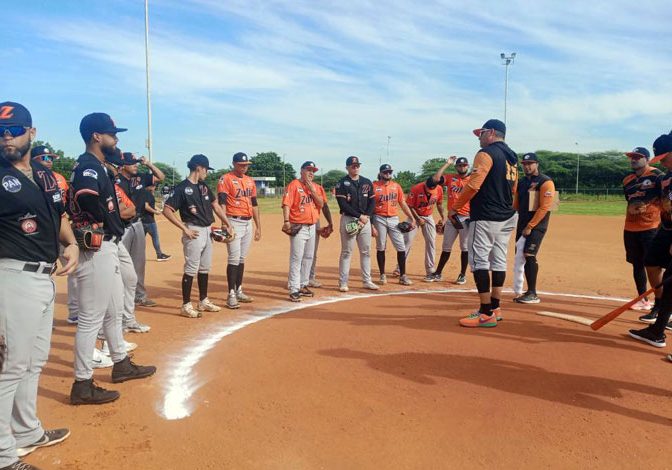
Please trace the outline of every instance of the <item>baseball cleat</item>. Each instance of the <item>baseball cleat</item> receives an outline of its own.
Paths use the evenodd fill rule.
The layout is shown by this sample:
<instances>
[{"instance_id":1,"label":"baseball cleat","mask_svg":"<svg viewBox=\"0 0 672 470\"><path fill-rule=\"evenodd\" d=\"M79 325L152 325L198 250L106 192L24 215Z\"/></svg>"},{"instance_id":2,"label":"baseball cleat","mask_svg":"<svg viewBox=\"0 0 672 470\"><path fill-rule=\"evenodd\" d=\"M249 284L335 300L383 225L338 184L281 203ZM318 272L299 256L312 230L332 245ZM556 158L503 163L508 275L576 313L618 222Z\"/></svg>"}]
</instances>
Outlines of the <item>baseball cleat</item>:
<instances>
[{"instance_id":1,"label":"baseball cleat","mask_svg":"<svg viewBox=\"0 0 672 470\"><path fill-rule=\"evenodd\" d=\"M180 311L180 315L190 318L200 318L202 315L202 313L196 310L191 303L187 303L182 306Z\"/></svg>"},{"instance_id":2,"label":"baseball cleat","mask_svg":"<svg viewBox=\"0 0 672 470\"><path fill-rule=\"evenodd\" d=\"M245 303L249 303L253 302L254 298L250 296L249 296L243 292L242 287L239 287L237 291L236 292L236 297L238 301L238 302Z\"/></svg>"},{"instance_id":3,"label":"baseball cleat","mask_svg":"<svg viewBox=\"0 0 672 470\"><path fill-rule=\"evenodd\" d=\"M66 320L67 323L71 325L77 325L78 321L78 316L74 316L72 317L68 317Z\"/></svg>"},{"instance_id":4,"label":"baseball cleat","mask_svg":"<svg viewBox=\"0 0 672 470\"><path fill-rule=\"evenodd\" d=\"M423 278L423 282L435 282L437 279L435 274L432 273L427 275Z\"/></svg>"},{"instance_id":5,"label":"baseball cleat","mask_svg":"<svg viewBox=\"0 0 672 470\"><path fill-rule=\"evenodd\" d=\"M156 302L148 298L147 298L140 300L136 300L136 305L143 307L154 307L158 304Z\"/></svg>"},{"instance_id":6,"label":"baseball cleat","mask_svg":"<svg viewBox=\"0 0 672 470\"><path fill-rule=\"evenodd\" d=\"M630 309L632 310L648 312L649 310L650 312L653 307L653 305L646 299L642 299L633 305Z\"/></svg>"},{"instance_id":7,"label":"baseball cleat","mask_svg":"<svg viewBox=\"0 0 672 470\"><path fill-rule=\"evenodd\" d=\"M322 286L322 284L318 281L316 279L312 279L310 280L309 281L308 286L314 288L321 288Z\"/></svg>"},{"instance_id":8,"label":"baseball cleat","mask_svg":"<svg viewBox=\"0 0 672 470\"><path fill-rule=\"evenodd\" d=\"M88 404L92 405L108 403L117 400L120 396L119 392L105 389L96 385L92 378L87 380L75 381L71 387L70 402L73 405L77 405Z\"/></svg>"},{"instance_id":9,"label":"baseball cleat","mask_svg":"<svg viewBox=\"0 0 672 470\"><path fill-rule=\"evenodd\" d=\"M399 277L399 284L406 286L409 286L413 284L413 283L406 274Z\"/></svg>"},{"instance_id":10,"label":"baseball cleat","mask_svg":"<svg viewBox=\"0 0 672 470\"><path fill-rule=\"evenodd\" d=\"M124 348L125 352L130 352L136 349L137 349L137 344L123 340ZM101 347L100 351L106 356L110 356L110 353L108 341L103 341L102 347ZM95 350L94 352L94 357L95 355Z\"/></svg>"},{"instance_id":11,"label":"baseball cleat","mask_svg":"<svg viewBox=\"0 0 672 470\"><path fill-rule=\"evenodd\" d=\"M126 356L123 360L114 364L111 375L113 383L118 383L130 380L140 379L148 377L152 375L156 372L156 367L152 366L144 366L138 365L132 362L129 356Z\"/></svg>"},{"instance_id":12,"label":"baseball cleat","mask_svg":"<svg viewBox=\"0 0 672 470\"><path fill-rule=\"evenodd\" d=\"M363 287L364 289L373 290L379 290L379 286L376 284L370 281L363 283Z\"/></svg>"},{"instance_id":13,"label":"baseball cleat","mask_svg":"<svg viewBox=\"0 0 672 470\"><path fill-rule=\"evenodd\" d=\"M149 332L151 329L150 325L143 324L137 321L124 325L124 332L137 333L145 333Z\"/></svg>"},{"instance_id":14,"label":"baseball cleat","mask_svg":"<svg viewBox=\"0 0 672 470\"><path fill-rule=\"evenodd\" d=\"M629 330L629 336L635 339L646 343L655 347L662 348L666 346L666 341L665 343L666 335L663 333L660 337L653 334L648 326L647 328L637 330L633 329Z\"/></svg>"},{"instance_id":15,"label":"baseball cleat","mask_svg":"<svg viewBox=\"0 0 672 470\"><path fill-rule=\"evenodd\" d=\"M347 284L345 283L340 283L339 286L339 291L342 292L348 292L349 289Z\"/></svg>"},{"instance_id":16,"label":"baseball cleat","mask_svg":"<svg viewBox=\"0 0 672 470\"><path fill-rule=\"evenodd\" d=\"M221 310L221 307L218 306L213 303L206 296L206 298L200 301L199 301L197 309L200 311L217 312Z\"/></svg>"},{"instance_id":17,"label":"baseball cleat","mask_svg":"<svg viewBox=\"0 0 672 470\"><path fill-rule=\"evenodd\" d=\"M314 295L314 294L308 287L304 286L299 291L300 296L305 297L313 297Z\"/></svg>"},{"instance_id":18,"label":"baseball cleat","mask_svg":"<svg viewBox=\"0 0 672 470\"><path fill-rule=\"evenodd\" d=\"M385 274L381 274L379 278L379 284L384 285L387 283L387 279Z\"/></svg>"},{"instance_id":19,"label":"baseball cleat","mask_svg":"<svg viewBox=\"0 0 672 470\"><path fill-rule=\"evenodd\" d=\"M459 285L463 285L466 284L466 278L464 274L459 274L455 282L455 284Z\"/></svg>"},{"instance_id":20,"label":"baseball cleat","mask_svg":"<svg viewBox=\"0 0 672 470\"><path fill-rule=\"evenodd\" d=\"M651 324L655 323L657 316L657 311L653 310L652 311L646 314L639 317L639 321L644 323Z\"/></svg>"},{"instance_id":21,"label":"baseball cleat","mask_svg":"<svg viewBox=\"0 0 672 470\"><path fill-rule=\"evenodd\" d=\"M230 309L238 309L239 305L236 293L235 291L231 290L227 298L226 307Z\"/></svg>"},{"instance_id":22,"label":"baseball cleat","mask_svg":"<svg viewBox=\"0 0 672 470\"><path fill-rule=\"evenodd\" d=\"M492 313L495 315L496 319L498 322L503 320L502 311L501 312L501 307L497 307L499 308L492 309Z\"/></svg>"},{"instance_id":23,"label":"baseball cleat","mask_svg":"<svg viewBox=\"0 0 672 470\"><path fill-rule=\"evenodd\" d=\"M665 327L665 329L672 331L672 321L670 321L670 323L669 321Z\"/></svg>"},{"instance_id":24,"label":"baseball cleat","mask_svg":"<svg viewBox=\"0 0 672 470\"><path fill-rule=\"evenodd\" d=\"M101 368L107 368L112 367L114 363L109 356L104 354L100 349L94 348L93 356L92 361L92 368L96 369Z\"/></svg>"},{"instance_id":25,"label":"baseball cleat","mask_svg":"<svg viewBox=\"0 0 672 470\"><path fill-rule=\"evenodd\" d=\"M298 290L289 294L289 300L293 302L301 302L301 295Z\"/></svg>"},{"instance_id":26,"label":"baseball cleat","mask_svg":"<svg viewBox=\"0 0 672 470\"><path fill-rule=\"evenodd\" d=\"M62 442L70 436L70 431L65 428L60 429L50 430L45 431L42 437L34 443L25 447L21 447L16 449L18 457L23 457L31 453L41 447L48 447Z\"/></svg>"},{"instance_id":27,"label":"baseball cleat","mask_svg":"<svg viewBox=\"0 0 672 470\"><path fill-rule=\"evenodd\" d=\"M526 293L521 296L514 298L513 301L517 303L528 304L536 304L540 303L540 299L536 294L527 292L529 293Z\"/></svg>"},{"instance_id":28,"label":"baseball cleat","mask_svg":"<svg viewBox=\"0 0 672 470\"><path fill-rule=\"evenodd\" d=\"M400 271L397 267L392 273L391 275L394 277L400 277Z\"/></svg>"},{"instance_id":29,"label":"baseball cleat","mask_svg":"<svg viewBox=\"0 0 672 470\"><path fill-rule=\"evenodd\" d=\"M172 258L172 256L171 255L163 254L163 253L157 256L157 261L162 262L162 261L166 261Z\"/></svg>"},{"instance_id":30,"label":"baseball cleat","mask_svg":"<svg viewBox=\"0 0 672 470\"><path fill-rule=\"evenodd\" d=\"M492 313L488 315L483 314L477 311L459 320L460 325L464 327L475 328L480 327L484 327L489 328L497 326L497 321L496 316Z\"/></svg>"},{"instance_id":31,"label":"baseball cleat","mask_svg":"<svg viewBox=\"0 0 672 470\"><path fill-rule=\"evenodd\" d=\"M667 357L668 361L672 362L672 354L668 354Z\"/></svg>"}]
</instances>

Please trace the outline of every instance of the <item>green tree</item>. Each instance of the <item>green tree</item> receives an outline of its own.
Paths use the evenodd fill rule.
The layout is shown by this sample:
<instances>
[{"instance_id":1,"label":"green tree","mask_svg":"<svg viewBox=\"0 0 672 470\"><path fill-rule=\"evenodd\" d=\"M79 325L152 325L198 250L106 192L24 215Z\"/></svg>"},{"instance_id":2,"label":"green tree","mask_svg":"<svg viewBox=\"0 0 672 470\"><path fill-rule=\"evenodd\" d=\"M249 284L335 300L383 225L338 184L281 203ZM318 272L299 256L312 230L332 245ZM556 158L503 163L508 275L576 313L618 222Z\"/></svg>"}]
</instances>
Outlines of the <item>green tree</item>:
<instances>
[{"instance_id":1,"label":"green tree","mask_svg":"<svg viewBox=\"0 0 672 470\"><path fill-rule=\"evenodd\" d=\"M33 143L32 147L41 146L46 146L50 152L55 154L59 156L59 158L55 160L52 169L56 172L61 174L68 180L69 180L74 166L76 162L76 158L66 157L63 151L59 149L55 149L49 142L37 140Z\"/></svg>"},{"instance_id":2,"label":"green tree","mask_svg":"<svg viewBox=\"0 0 672 470\"><path fill-rule=\"evenodd\" d=\"M323 177L318 176L315 178L319 181L322 180L326 193L332 190L340 179L344 177L347 173L341 170L330 170L324 174Z\"/></svg>"},{"instance_id":3,"label":"green tree","mask_svg":"<svg viewBox=\"0 0 672 470\"><path fill-rule=\"evenodd\" d=\"M177 184L183 180L183 177L177 169L171 165L161 162L152 162L164 173L165 177L164 181L157 185L157 190L166 185L172 186Z\"/></svg>"},{"instance_id":4,"label":"green tree","mask_svg":"<svg viewBox=\"0 0 672 470\"><path fill-rule=\"evenodd\" d=\"M395 179L401 186L403 190L407 193L413 185L417 182L418 178L415 173L410 171L405 170L399 172L395 175Z\"/></svg>"},{"instance_id":5,"label":"green tree","mask_svg":"<svg viewBox=\"0 0 672 470\"><path fill-rule=\"evenodd\" d=\"M296 171L290 163L283 163L282 159L276 152L264 152L255 154L251 159L252 164L247 175L254 177L274 177L277 179L270 186L281 188L296 178Z\"/></svg>"},{"instance_id":6,"label":"green tree","mask_svg":"<svg viewBox=\"0 0 672 470\"><path fill-rule=\"evenodd\" d=\"M419 181L423 181L437 172L446 161L446 158L434 158L427 160L423 163L421 168L421 172L418 178ZM454 166L450 166L446 171L448 172L454 170Z\"/></svg>"}]
</instances>

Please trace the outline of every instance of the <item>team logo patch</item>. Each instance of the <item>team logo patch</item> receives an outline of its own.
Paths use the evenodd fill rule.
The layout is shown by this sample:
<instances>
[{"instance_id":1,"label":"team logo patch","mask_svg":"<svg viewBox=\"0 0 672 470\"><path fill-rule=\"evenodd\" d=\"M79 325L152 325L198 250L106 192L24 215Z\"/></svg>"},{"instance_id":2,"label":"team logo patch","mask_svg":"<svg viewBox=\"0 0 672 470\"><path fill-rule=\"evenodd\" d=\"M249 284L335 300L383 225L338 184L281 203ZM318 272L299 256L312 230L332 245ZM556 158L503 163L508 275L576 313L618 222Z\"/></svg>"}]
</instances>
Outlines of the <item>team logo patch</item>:
<instances>
[{"instance_id":1,"label":"team logo patch","mask_svg":"<svg viewBox=\"0 0 672 470\"><path fill-rule=\"evenodd\" d=\"M83 171L82 175L86 177L91 177L95 179L99 178L98 177L98 173L95 170L91 169L87 169Z\"/></svg>"},{"instance_id":2,"label":"team logo patch","mask_svg":"<svg viewBox=\"0 0 672 470\"><path fill-rule=\"evenodd\" d=\"M191 206L189 209L192 214L195 215L199 212L198 211L196 207L197 206Z\"/></svg>"},{"instance_id":3,"label":"team logo patch","mask_svg":"<svg viewBox=\"0 0 672 470\"><path fill-rule=\"evenodd\" d=\"M344 186L350 186L350 182L349 181L345 181L343 182Z\"/></svg>"},{"instance_id":4,"label":"team logo patch","mask_svg":"<svg viewBox=\"0 0 672 470\"><path fill-rule=\"evenodd\" d=\"M26 219L21 222L21 228L23 232L27 234L31 234L35 232L37 229L37 224L35 219L33 218L28 218L30 219Z\"/></svg>"},{"instance_id":5,"label":"team logo patch","mask_svg":"<svg viewBox=\"0 0 672 470\"><path fill-rule=\"evenodd\" d=\"M62 201L62 197L60 192L57 192L52 195L53 201L54 203L58 203Z\"/></svg>"},{"instance_id":6,"label":"team logo patch","mask_svg":"<svg viewBox=\"0 0 672 470\"><path fill-rule=\"evenodd\" d=\"M298 188L298 192L303 193L304 191L302 188Z\"/></svg>"},{"instance_id":7,"label":"team logo patch","mask_svg":"<svg viewBox=\"0 0 672 470\"><path fill-rule=\"evenodd\" d=\"M646 179L641 183L641 187L645 188L654 184L653 183L651 180L647 179Z\"/></svg>"},{"instance_id":8,"label":"team logo patch","mask_svg":"<svg viewBox=\"0 0 672 470\"><path fill-rule=\"evenodd\" d=\"M108 200L107 203L107 207L109 212L114 212L114 204L112 200Z\"/></svg>"},{"instance_id":9,"label":"team logo patch","mask_svg":"<svg viewBox=\"0 0 672 470\"><path fill-rule=\"evenodd\" d=\"M190 196L194 194L193 188L189 187L186 187L184 191L186 192L184 193Z\"/></svg>"},{"instance_id":10,"label":"team logo patch","mask_svg":"<svg viewBox=\"0 0 672 470\"><path fill-rule=\"evenodd\" d=\"M21 190L22 185L20 181L16 177L9 175L5 175L2 180L2 185L5 190L11 193L16 193Z\"/></svg>"}]
</instances>

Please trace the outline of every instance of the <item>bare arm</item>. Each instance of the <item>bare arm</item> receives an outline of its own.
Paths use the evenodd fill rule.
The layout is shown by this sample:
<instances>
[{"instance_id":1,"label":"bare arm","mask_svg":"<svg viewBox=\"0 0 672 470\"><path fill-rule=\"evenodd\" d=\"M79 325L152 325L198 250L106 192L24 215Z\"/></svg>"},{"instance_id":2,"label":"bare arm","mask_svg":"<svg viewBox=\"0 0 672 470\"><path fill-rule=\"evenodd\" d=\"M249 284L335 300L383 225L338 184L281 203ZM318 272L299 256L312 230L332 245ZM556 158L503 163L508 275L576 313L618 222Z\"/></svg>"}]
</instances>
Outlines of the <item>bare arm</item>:
<instances>
[{"instance_id":1,"label":"bare arm","mask_svg":"<svg viewBox=\"0 0 672 470\"><path fill-rule=\"evenodd\" d=\"M61 224L59 234L60 243L66 247L63 252L63 256L66 262L61 268L56 271L56 275L61 276L71 274L75 269L77 267L79 255L79 248L70 224L64 214L61 220Z\"/></svg>"},{"instance_id":2,"label":"bare arm","mask_svg":"<svg viewBox=\"0 0 672 470\"><path fill-rule=\"evenodd\" d=\"M141 158L141 163L150 169L154 177L155 181L162 181L166 178L165 177L164 173L155 165L144 157Z\"/></svg>"},{"instance_id":3,"label":"bare arm","mask_svg":"<svg viewBox=\"0 0 672 470\"><path fill-rule=\"evenodd\" d=\"M233 229L230 223L222 206L215 200L212 201L212 206L215 213L221 222L223 227L226 227L229 232L233 232Z\"/></svg>"}]
</instances>

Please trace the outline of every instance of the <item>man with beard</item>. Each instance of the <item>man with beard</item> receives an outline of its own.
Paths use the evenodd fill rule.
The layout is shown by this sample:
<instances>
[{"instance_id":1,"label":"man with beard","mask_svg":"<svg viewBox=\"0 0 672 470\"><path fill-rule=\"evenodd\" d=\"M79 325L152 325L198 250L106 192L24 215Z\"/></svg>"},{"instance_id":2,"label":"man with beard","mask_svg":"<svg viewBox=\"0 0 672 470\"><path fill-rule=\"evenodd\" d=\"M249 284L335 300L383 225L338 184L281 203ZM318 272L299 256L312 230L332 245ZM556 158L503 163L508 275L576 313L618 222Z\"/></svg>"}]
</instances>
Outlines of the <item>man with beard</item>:
<instances>
[{"instance_id":1,"label":"man with beard","mask_svg":"<svg viewBox=\"0 0 672 470\"><path fill-rule=\"evenodd\" d=\"M466 203L457 214L456 218L463 226L463 228L456 228L450 223L445 224L443 237L442 252L436 269L433 274L434 282L442 281L442 271L450 257L455 240L459 237L459 243L461 254L461 263L460 272L454 284L462 285L466 283L466 271L468 264L468 231L466 227L469 219L469 203ZM450 211L466 185L469 181L468 171L469 167L468 159L461 157L455 160L455 165L456 173L444 175L445 182L447 189L447 210Z\"/></svg>"},{"instance_id":2,"label":"man with beard","mask_svg":"<svg viewBox=\"0 0 672 470\"><path fill-rule=\"evenodd\" d=\"M378 180L373 183L375 202L374 214L372 220L377 232L376 237L377 259L380 275L380 284L384 285L387 281L385 270L385 252L388 235L397 254L397 264L399 272L399 283L406 286L413 285L406 272L406 248L404 240L404 235L398 227L399 223L398 210L400 206L413 230L415 229L415 223L411 212L405 200L403 191L400 185L392 179L393 170L390 164L383 164L379 169Z\"/></svg>"},{"instance_id":3,"label":"man with beard","mask_svg":"<svg viewBox=\"0 0 672 470\"><path fill-rule=\"evenodd\" d=\"M118 245L124 232L114 185L104 164L107 158L115 158L117 133L127 130L117 128L110 116L104 113L93 113L84 117L80 124L80 133L86 145L86 152L79 157L73 172L69 197L69 207L75 230L101 225L104 232L100 243L90 249L82 250L77 271L79 318L75 340L75 380L71 388L70 400L73 405L107 403L119 398L119 392L106 390L94 383L91 363L98 333L102 326L114 365L112 371L112 382L116 383L151 376L157 371L154 366L142 366L134 364L126 352L123 338L121 317L117 314L123 309L124 292L120 266Z\"/></svg>"},{"instance_id":4,"label":"man with beard","mask_svg":"<svg viewBox=\"0 0 672 470\"><path fill-rule=\"evenodd\" d=\"M40 374L49 354L53 317L55 291L51 275L68 275L76 268L79 252L71 227L63 217L64 209L62 196L53 173L30 159L30 145L36 134L29 111L23 105L13 102L2 102L0 106L0 237L0 346L0 469L37 469L17 459L43 447L53 445L66 439L70 433L68 429L45 430L37 416L37 397ZM59 241L63 246L63 266L56 271L56 261L59 255Z\"/></svg>"},{"instance_id":5,"label":"man with beard","mask_svg":"<svg viewBox=\"0 0 672 470\"><path fill-rule=\"evenodd\" d=\"M161 181L165 178L163 172L144 157L137 158L131 153L125 152L121 155L123 163L117 176L116 182L133 202L138 212L134 218L126 222L125 232L122 238L122 242L131 256L137 277L137 283L135 291L135 303L145 307L151 307L156 306L156 302L148 298L144 285L146 258L145 232L140 215L144 202L143 193L144 183L142 176L138 174L139 163L147 167L154 176L154 181ZM143 333L149 331L149 326L134 322L124 324L124 329L131 332Z\"/></svg>"},{"instance_id":6,"label":"man with beard","mask_svg":"<svg viewBox=\"0 0 672 470\"><path fill-rule=\"evenodd\" d=\"M514 292L521 294L513 299L515 303L536 304L540 302L536 289L538 270L537 255L549 225L550 211L555 195L555 187L551 178L539 172L538 156L531 152L523 155L522 164L525 178L518 182L517 191L513 206L518 210L518 219L516 233L516 256L514 266ZM523 286L523 272L527 285L527 291L522 293ZM536 206L531 206L531 200Z\"/></svg>"}]
</instances>

